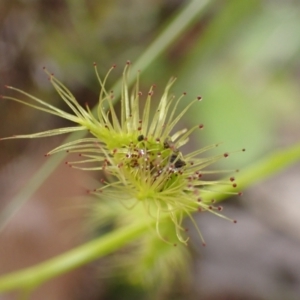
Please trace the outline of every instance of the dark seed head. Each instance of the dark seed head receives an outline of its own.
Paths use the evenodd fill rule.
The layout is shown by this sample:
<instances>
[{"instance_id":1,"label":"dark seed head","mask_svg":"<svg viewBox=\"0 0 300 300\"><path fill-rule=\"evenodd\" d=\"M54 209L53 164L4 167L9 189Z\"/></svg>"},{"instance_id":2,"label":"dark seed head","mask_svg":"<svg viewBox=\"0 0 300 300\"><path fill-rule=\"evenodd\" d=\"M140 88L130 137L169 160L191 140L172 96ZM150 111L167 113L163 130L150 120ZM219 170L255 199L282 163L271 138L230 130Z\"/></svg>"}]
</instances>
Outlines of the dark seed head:
<instances>
[{"instance_id":1,"label":"dark seed head","mask_svg":"<svg viewBox=\"0 0 300 300\"><path fill-rule=\"evenodd\" d=\"M177 156L177 155L173 153L171 156L170 161L172 163L176 160Z\"/></svg>"},{"instance_id":2,"label":"dark seed head","mask_svg":"<svg viewBox=\"0 0 300 300\"><path fill-rule=\"evenodd\" d=\"M144 140L144 136L143 135L139 135L137 139L139 141L143 141Z\"/></svg>"},{"instance_id":3,"label":"dark seed head","mask_svg":"<svg viewBox=\"0 0 300 300\"><path fill-rule=\"evenodd\" d=\"M178 159L175 163L175 168L181 168L187 164L182 160Z\"/></svg>"}]
</instances>

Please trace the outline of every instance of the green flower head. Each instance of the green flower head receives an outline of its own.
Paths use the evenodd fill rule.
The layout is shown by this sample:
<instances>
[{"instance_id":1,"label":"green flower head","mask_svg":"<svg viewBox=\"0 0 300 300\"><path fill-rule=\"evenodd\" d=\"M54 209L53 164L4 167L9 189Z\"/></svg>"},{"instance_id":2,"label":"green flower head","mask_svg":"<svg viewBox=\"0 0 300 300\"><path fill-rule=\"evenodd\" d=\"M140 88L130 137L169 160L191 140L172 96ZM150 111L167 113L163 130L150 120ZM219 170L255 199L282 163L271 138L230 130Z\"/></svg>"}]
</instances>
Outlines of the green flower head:
<instances>
[{"instance_id":1,"label":"green flower head","mask_svg":"<svg viewBox=\"0 0 300 300\"><path fill-rule=\"evenodd\" d=\"M60 151L64 151L80 154L80 161L67 162L70 166L84 170L104 171L107 176L102 181L102 186L92 191L93 194L102 194L111 201L119 200L128 208L138 205L143 205L148 215L156 220L156 230L159 236L163 238L160 233L160 220L167 215L174 225L178 240L185 244L187 240L183 234L185 230L182 226L183 216L189 215L203 241L203 237L191 215L195 211L208 211L218 216L225 217L218 212L223 208L201 200L201 191L209 190L212 185L222 183L236 186L233 176L227 181L211 181L202 179L202 175L215 172L204 168L227 156L227 153L209 157L200 157L201 154L218 146L218 144L208 146L185 155L180 151L181 147L187 143L192 132L203 127L202 123L188 130L186 129L174 132L174 128L190 107L200 101L202 97L196 97L178 113L179 104L186 95L184 92L178 99L169 93L170 89L177 78L171 78L167 84L153 115L151 107L155 86L151 86L147 94L143 96L139 89L139 74L132 92L128 91L128 74L131 62L127 62L123 74L121 89L121 112L119 118L113 106L114 92L106 90L106 79L115 66L111 68L105 78L101 80L95 63L95 70L100 86L99 102L96 110L92 112L89 107L83 108L77 101L69 90L56 78L45 69L52 84L60 96L74 113L69 113L53 106L21 90L8 86L6 87L31 98L32 104L16 98L6 96L2 98L13 100L37 109L69 120L77 124L73 127L61 128L32 134L12 136L4 139L45 137L79 131L88 131L91 136L60 145L48 153L50 155ZM139 108L143 105L143 111Z\"/></svg>"}]
</instances>

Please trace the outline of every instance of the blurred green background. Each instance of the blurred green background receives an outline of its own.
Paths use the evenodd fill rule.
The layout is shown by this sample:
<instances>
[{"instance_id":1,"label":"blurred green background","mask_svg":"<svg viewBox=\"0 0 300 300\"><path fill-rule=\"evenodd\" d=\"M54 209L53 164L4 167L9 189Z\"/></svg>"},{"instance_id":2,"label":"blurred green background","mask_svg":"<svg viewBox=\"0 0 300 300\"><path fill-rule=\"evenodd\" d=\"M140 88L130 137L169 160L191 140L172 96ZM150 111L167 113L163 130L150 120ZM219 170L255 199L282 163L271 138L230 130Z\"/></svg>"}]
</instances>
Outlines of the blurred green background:
<instances>
[{"instance_id":1,"label":"blurred green background","mask_svg":"<svg viewBox=\"0 0 300 300\"><path fill-rule=\"evenodd\" d=\"M205 123L205 130L193 138L191 145L195 148L220 141L225 152L247 148L246 152L232 155L225 165L234 169L247 166L277 149L297 143L300 137L300 83L300 2L296 0L222 0L200 1L206 4L178 37L146 68L142 69L142 89L146 89L155 82L159 94L171 76L176 75L178 79L173 89L174 94L188 93L187 100L201 94L203 101L186 115L183 126ZM119 66L109 80L109 85L113 85L120 75L127 59L135 63L165 28L171 24L190 1L178 0L123 0L79 1L63 0L43 1L33 0L13 1L1 0L0 5L0 94L8 94L3 86L7 84L20 88L58 106L63 105L49 83L42 69L44 65L71 90L83 105L87 101L91 107L96 103L99 89L92 64L97 61L100 74L104 75L112 64ZM235 216L243 221L236 238L231 243L227 253L224 249L224 259L231 262L228 269L220 263L207 270L213 282L216 277L215 290L204 283L206 274L201 273L210 260L215 258L208 248L202 253L195 242L193 277L203 278L202 285L195 278L189 283L193 288L182 287L153 298L138 292L136 298L131 294L133 288L113 280L92 279L93 285L89 298L68 293L62 298L56 295L49 299L240 299L299 299L300 271L294 267L300 265L298 225L299 214L292 214L299 209L299 191L297 184L299 177L299 166L295 166L291 172L247 192L239 205L229 202L228 211L233 210ZM2 208L9 200L7 189L14 190L19 181L18 176L35 161L34 151L49 149L45 140L15 140L1 142L0 152L1 184L4 193L0 203ZM0 102L0 136L35 132L65 125L64 120L59 120L15 103L4 100ZM262 272L259 268L267 258L254 256L280 246L281 252L269 257L270 272L261 278L260 283L254 278ZM222 235L230 235L231 227L222 223L217 230L221 236L210 238L208 244L222 251L223 243L230 239ZM233 265L239 271L246 268L241 262L256 262L258 268L244 275L230 275ZM290 255L295 264L287 261L277 274L272 268ZM242 243L247 233L252 242L246 250L235 245ZM215 226L213 220L202 228L205 237L206 227ZM30 163L24 165L17 162L26 160ZM267 238L260 240L262 230ZM237 255L231 248L239 249ZM238 285L235 276L241 279ZM235 261L234 254L240 258ZM244 252L251 256L242 256ZM251 251L253 245L258 247ZM285 208L292 207L292 211Z\"/></svg>"}]
</instances>

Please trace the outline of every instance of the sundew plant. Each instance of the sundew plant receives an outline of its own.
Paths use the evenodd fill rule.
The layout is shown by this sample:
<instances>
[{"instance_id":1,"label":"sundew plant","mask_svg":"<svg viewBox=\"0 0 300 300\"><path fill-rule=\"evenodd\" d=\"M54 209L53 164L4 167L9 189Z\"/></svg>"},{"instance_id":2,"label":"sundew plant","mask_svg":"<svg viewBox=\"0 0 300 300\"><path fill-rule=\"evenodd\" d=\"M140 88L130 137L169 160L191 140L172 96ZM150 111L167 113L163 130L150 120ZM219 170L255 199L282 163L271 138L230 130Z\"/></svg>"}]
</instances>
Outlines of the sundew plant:
<instances>
[{"instance_id":1,"label":"sundew plant","mask_svg":"<svg viewBox=\"0 0 300 300\"><path fill-rule=\"evenodd\" d=\"M63 150L69 153L77 153L81 158L77 161L70 161L66 162L69 166L83 170L102 171L107 175L101 180L102 186L90 192L111 201L118 201L129 209L137 205L142 205L150 218L155 220L157 236L169 243L160 233L160 224L161 218L167 216L174 225L174 229L179 242L186 244L188 239L184 234L185 230L182 224L183 218L186 214L192 220L204 245L204 239L191 214L196 211L203 212L208 211L215 215L231 220L220 214L222 207L214 204L214 198L209 203L202 200L202 191L214 191L214 185L226 184L236 188L235 178L231 176L226 180L205 180L205 174L221 173L221 171L206 170L207 166L229 156L228 152L212 156L202 156L205 152L219 146L215 144L184 154L179 149L189 141L190 135L196 130L203 130L204 124L198 124L191 128L174 131L174 128L191 107L198 104L202 99L201 95L190 101L185 100L187 96L184 92L180 97L176 97L169 91L177 78L171 78L165 88L163 94L159 97L158 106L152 110L155 88L153 84L144 96L139 88L139 72L133 89L130 91L127 79L131 63L128 61L123 72L123 77L121 87L121 116L118 117L113 105L114 91L107 90L106 85L107 77L116 66L112 67L103 80L99 77L96 64L94 65L100 88L99 100L95 116L87 105L85 109L80 105L69 90L52 74L45 69L50 81L63 101L67 104L73 113L68 113L49 104L23 91L10 86L5 86L33 101L29 102L10 96L5 96L4 99L16 101L34 108L66 119L75 122L77 126L55 129L37 133L22 135L15 135L6 139L47 137L79 131L88 131L91 136L65 143L48 152L46 157ZM184 108L179 111L179 106L182 101ZM141 111L140 106L144 107Z\"/></svg>"},{"instance_id":2,"label":"sundew plant","mask_svg":"<svg viewBox=\"0 0 300 300\"><path fill-rule=\"evenodd\" d=\"M107 52L123 61L127 56L136 57L133 67L129 61L125 66L121 80L112 89L107 83L108 76L113 76L114 65L103 78L94 67L99 84L99 101L95 108L80 105L71 92L55 76L45 69L51 83L62 101L68 105L68 113L26 92L30 87L23 90L7 85L2 101L13 101L70 121L73 126L26 134L7 137L4 133L0 142L5 143L4 139L43 138L66 134L68 139L54 149L50 149L42 166L0 212L0 231L8 223L14 214L35 192L61 161L71 152L72 161L68 156L66 164L72 168L94 172L101 178L98 186L88 192L87 197L93 198L92 216L87 222L118 215L121 225L71 250L33 266L0 276L0 293L19 290L23 299L30 299L31 293L45 282L100 258L115 253L120 254L122 247L127 246L123 261L131 263L129 272L135 284L142 277L159 282L156 286L174 286L171 280L176 272L186 279L187 257L190 233L184 225L191 224L198 233L198 238L205 245L206 228L199 228L193 216L207 214L219 217L234 223L233 219L223 215L221 201L279 172L300 160L300 143L281 150L272 145L261 160L255 154L255 147L261 149L269 132L265 130L266 122L260 125L257 108L263 111L262 103L270 99L267 119L276 116L272 122L279 124L277 114L269 114L269 107L274 106L275 98L283 105L281 94L286 99L290 98L291 81L285 66L298 66L290 63L299 51L298 46L291 37L288 53L274 46L274 41L282 40L284 32L293 33L289 24L293 16L289 10L275 14L260 1L230 1L224 5L222 1L205 1L194 0L185 2L148 46L134 45L137 52L130 52L125 57L107 48L103 53L99 47L99 21L104 18L91 8L80 10L76 1L61 6L60 16L73 18L64 23L68 31L56 27L52 34L39 23L31 23L23 28L39 29L33 35L19 28L13 31L11 23L17 20L14 9L10 17L4 18L5 37L15 33L19 33L22 57L16 54L18 43L10 45L2 41L4 52L12 52L3 61L7 64L6 69L18 69L18 63L14 66L11 62L27 59L24 53L31 53L32 62L28 63L31 72L42 57L49 58L66 70L71 64L73 71L75 61L77 70L85 69L88 61L97 57L107 60ZM146 71L150 66L161 75L165 68L156 63L165 56L166 51L179 44L183 50L179 56L180 62L179 76L184 82L188 93L173 93L176 77L166 82L159 80L145 92L140 92L139 84L144 78L136 68ZM243 151L243 146L253 158L247 167L242 167L238 174L235 170L240 165L231 165L232 170L220 170L218 162ZM202 99L197 92L205 94L205 100L212 101L217 109L211 109L205 121L201 120L186 129L182 121L190 115L191 123L196 120L197 106L202 108ZM204 135L209 136L214 144L192 149L191 136L194 142ZM231 142L243 140L241 145L233 146L226 134L228 127L225 123L228 118L232 118L230 123L243 130L231 130ZM132 40L123 37L124 29L120 28L122 38L119 43L132 50ZM195 92L195 77L207 89ZM277 84L284 77L286 81L286 89L277 88ZM195 33L186 35L193 24L197 24ZM215 141L215 132L220 133L222 145ZM30 12L27 21L37 22ZM15 85L7 77L3 84ZM75 27L78 31L75 39L71 33ZM236 101L226 105L225 97ZM114 105L118 100L121 108L119 112ZM212 130L207 135L203 123ZM101 4L98 8L102 12L108 11ZM264 22L264 9L268 20L274 23ZM136 27L136 19L127 14ZM214 125L224 124L225 131ZM30 46L31 52L25 47L25 40ZM44 27L48 28L51 22L44 22ZM255 104L249 111L248 102ZM55 6L55 21L59 14ZM66 13L65 8L70 8L70 13ZM150 42L147 34L145 43ZM117 50L113 39L112 47ZM286 19L276 19L285 15ZM40 5L33 8L39 11Z\"/></svg>"},{"instance_id":3,"label":"sundew plant","mask_svg":"<svg viewBox=\"0 0 300 300\"><path fill-rule=\"evenodd\" d=\"M121 223L135 227L139 230L138 218L145 222L142 227L148 231L131 250L131 255L118 259L132 264L129 280L155 286L158 279L169 278L168 283L172 282L176 271L183 272L187 267L186 251L178 247L176 251L172 251L173 246L186 245L189 238L187 230L183 224L184 217L188 216L204 246L204 237L193 217L193 213L210 213L234 223L237 222L221 214L223 207L217 203L217 196L221 193L227 195L242 195L237 189L237 184L231 170L215 170L209 167L220 160L229 158L230 152L222 152L217 155L209 155L210 150L217 148L219 144L211 145L186 153L180 149L187 144L192 133L203 130L204 124L197 124L189 129L180 128L180 122L193 106L201 105L202 97L198 95L191 100L185 91L179 96L172 95L172 87L176 80L175 76L169 80L163 90L162 94L156 93L156 86L152 85L147 92L142 93L139 86L141 72L137 72L134 85L131 89L127 80L130 75L131 64L128 60L123 71L119 94L120 98L116 99L114 90L108 89L106 84L108 77L117 66L112 66L104 78L100 77L95 62L94 67L100 88L98 104L92 111L88 105L82 107L67 87L45 68L44 69L52 85L60 97L68 106L71 112L64 111L24 91L11 86L5 86L13 94L3 96L3 100L14 101L30 107L74 122L74 126L48 130L41 132L7 137L0 140L43 138L80 131L85 132L87 136L64 143L46 153L47 159L59 152L64 152L78 158L78 160L64 162L69 166L84 171L94 171L101 175L100 186L87 192L97 196L96 204L91 206L91 218L99 224L115 221L113 216L117 216ZM119 116L114 106L114 100L119 100L121 108ZM156 239L167 246L163 247L152 236L153 229L156 233ZM149 260L161 262L149 267ZM210 179L218 176L223 178L214 180ZM110 214L104 212L108 210L115 210ZM150 273L159 275L144 274L146 270ZM218 191L225 186L227 190ZM116 261L115 268L120 264ZM206 197L211 194L216 197ZM125 209L120 210L122 205ZM135 262L132 261L133 254Z\"/></svg>"}]
</instances>

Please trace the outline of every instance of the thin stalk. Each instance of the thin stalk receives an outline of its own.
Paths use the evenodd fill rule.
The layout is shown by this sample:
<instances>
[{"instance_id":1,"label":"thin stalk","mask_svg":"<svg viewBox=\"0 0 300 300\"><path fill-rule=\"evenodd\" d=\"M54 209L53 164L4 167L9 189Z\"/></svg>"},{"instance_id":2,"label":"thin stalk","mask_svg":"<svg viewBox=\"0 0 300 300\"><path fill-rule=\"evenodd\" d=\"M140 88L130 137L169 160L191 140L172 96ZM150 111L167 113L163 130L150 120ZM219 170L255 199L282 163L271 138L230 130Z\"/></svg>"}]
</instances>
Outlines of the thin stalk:
<instances>
[{"instance_id":1,"label":"thin stalk","mask_svg":"<svg viewBox=\"0 0 300 300\"><path fill-rule=\"evenodd\" d=\"M286 149L280 150L275 151L266 158L261 159L260 161L241 172L236 175L237 179L238 188L242 190L252 185L270 177L274 176L281 171L296 163L300 160L300 143L299 143ZM216 195L213 199L220 201L225 199L227 196L221 193ZM231 187L230 191L235 191Z\"/></svg>"},{"instance_id":2,"label":"thin stalk","mask_svg":"<svg viewBox=\"0 0 300 300\"><path fill-rule=\"evenodd\" d=\"M29 291L33 290L44 282L88 263L106 255L119 249L126 244L140 236L149 228L149 222L145 221L138 224L136 223L126 227L114 231L80 246L37 265L10 274L2 277L0 281L0 292L15 290Z\"/></svg>"}]
</instances>

